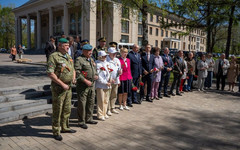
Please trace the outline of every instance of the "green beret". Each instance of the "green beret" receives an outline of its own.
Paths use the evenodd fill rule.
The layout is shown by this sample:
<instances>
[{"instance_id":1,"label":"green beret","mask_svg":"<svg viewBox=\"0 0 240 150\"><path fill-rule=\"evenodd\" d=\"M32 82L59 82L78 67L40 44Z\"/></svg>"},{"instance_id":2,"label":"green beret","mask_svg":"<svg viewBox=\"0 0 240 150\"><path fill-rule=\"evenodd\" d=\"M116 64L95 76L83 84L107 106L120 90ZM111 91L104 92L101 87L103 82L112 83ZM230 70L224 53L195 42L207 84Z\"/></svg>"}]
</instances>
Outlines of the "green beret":
<instances>
[{"instance_id":1,"label":"green beret","mask_svg":"<svg viewBox=\"0 0 240 150\"><path fill-rule=\"evenodd\" d=\"M86 45L83 45L82 49L85 50L92 50L93 47L89 44L84 44Z\"/></svg>"},{"instance_id":2,"label":"green beret","mask_svg":"<svg viewBox=\"0 0 240 150\"><path fill-rule=\"evenodd\" d=\"M98 39L99 42L106 42L106 38L104 37L100 37L102 38Z\"/></svg>"},{"instance_id":3,"label":"green beret","mask_svg":"<svg viewBox=\"0 0 240 150\"><path fill-rule=\"evenodd\" d=\"M60 38L58 42L61 43L68 43L69 41L65 38Z\"/></svg>"}]
</instances>

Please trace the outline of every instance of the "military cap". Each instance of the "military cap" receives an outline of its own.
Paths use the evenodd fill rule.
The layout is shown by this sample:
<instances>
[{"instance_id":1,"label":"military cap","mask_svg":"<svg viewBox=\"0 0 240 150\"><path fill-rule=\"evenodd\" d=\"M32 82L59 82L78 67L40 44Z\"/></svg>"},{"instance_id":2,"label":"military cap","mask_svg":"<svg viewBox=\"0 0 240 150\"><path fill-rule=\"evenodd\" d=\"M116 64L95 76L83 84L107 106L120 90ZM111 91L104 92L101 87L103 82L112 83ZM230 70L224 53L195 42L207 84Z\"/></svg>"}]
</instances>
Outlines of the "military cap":
<instances>
[{"instance_id":1,"label":"military cap","mask_svg":"<svg viewBox=\"0 0 240 150\"><path fill-rule=\"evenodd\" d=\"M117 43L115 42L110 42L109 45L111 47L116 47L117 45Z\"/></svg>"},{"instance_id":2,"label":"military cap","mask_svg":"<svg viewBox=\"0 0 240 150\"><path fill-rule=\"evenodd\" d=\"M92 45L88 44L86 44L81 48L84 50L92 50Z\"/></svg>"},{"instance_id":3,"label":"military cap","mask_svg":"<svg viewBox=\"0 0 240 150\"><path fill-rule=\"evenodd\" d=\"M106 38L104 37L100 37L102 38L98 39L99 42L106 42Z\"/></svg>"},{"instance_id":4,"label":"military cap","mask_svg":"<svg viewBox=\"0 0 240 150\"><path fill-rule=\"evenodd\" d=\"M88 44L89 42L89 40L85 39L86 40L82 40L81 43L82 44Z\"/></svg>"},{"instance_id":5,"label":"military cap","mask_svg":"<svg viewBox=\"0 0 240 150\"><path fill-rule=\"evenodd\" d=\"M58 42L61 43L68 43L69 41L65 38L60 38Z\"/></svg>"}]
</instances>

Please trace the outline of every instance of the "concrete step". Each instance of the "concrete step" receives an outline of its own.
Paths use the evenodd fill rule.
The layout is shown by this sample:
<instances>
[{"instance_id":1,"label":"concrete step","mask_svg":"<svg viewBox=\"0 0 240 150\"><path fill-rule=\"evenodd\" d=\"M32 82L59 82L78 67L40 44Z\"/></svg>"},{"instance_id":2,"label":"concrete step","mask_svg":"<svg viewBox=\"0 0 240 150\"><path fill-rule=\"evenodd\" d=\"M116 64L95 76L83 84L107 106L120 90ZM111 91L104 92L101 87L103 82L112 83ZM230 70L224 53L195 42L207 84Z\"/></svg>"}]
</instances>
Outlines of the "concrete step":
<instances>
[{"instance_id":1,"label":"concrete step","mask_svg":"<svg viewBox=\"0 0 240 150\"><path fill-rule=\"evenodd\" d=\"M51 90L49 89L42 91L30 91L22 93L17 94L13 94L5 95L0 96L0 106L1 104L1 103L10 102L21 100L26 99L32 99L38 97L48 96L51 95Z\"/></svg>"},{"instance_id":2,"label":"concrete step","mask_svg":"<svg viewBox=\"0 0 240 150\"><path fill-rule=\"evenodd\" d=\"M15 94L24 94L29 92L40 91L49 90L50 88L50 83L41 83L43 84L39 84L24 86L9 87L7 88L0 88L0 96Z\"/></svg>"},{"instance_id":3,"label":"concrete step","mask_svg":"<svg viewBox=\"0 0 240 150\"><path fill-rule=\"evenodd\" d=\"M0 123L4 123L18 120L23 119L25 117L29 117L42 114L49 112L47 113L52 113L52 105L50 104L45 104L43 105L35 106L27 108L21 109L18 110L5 112L0 114Z\"/></svg>"},{"instance_id":4,"label":"concrete step","mask_svg":"<svg viewBox=\"0 0 240 150\"><path fill-rule=\"evenodd\" d=\"M51 96L47 96L49 97L42 97L39 99L23 100L9 102L1 103L0 108L0 114L4 112L11 111L13 111L26 108L35 106L47 104L49 99L51 99Z\"/></svg>"}]
</instances>

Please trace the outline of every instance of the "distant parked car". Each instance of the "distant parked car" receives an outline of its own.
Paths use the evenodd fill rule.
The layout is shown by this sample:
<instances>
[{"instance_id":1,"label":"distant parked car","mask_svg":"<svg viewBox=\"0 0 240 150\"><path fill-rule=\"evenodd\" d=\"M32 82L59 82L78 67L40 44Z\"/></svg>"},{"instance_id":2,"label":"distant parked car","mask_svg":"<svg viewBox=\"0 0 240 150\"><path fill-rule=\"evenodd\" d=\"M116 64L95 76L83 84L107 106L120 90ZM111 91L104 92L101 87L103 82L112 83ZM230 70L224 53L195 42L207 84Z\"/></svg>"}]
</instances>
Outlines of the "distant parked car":
<instances>
[{"instance_id":1,"label":"distant parked car","mask_svg":"<svg viewBox=\"0 0 240 150\"><path fill-rule=\"evenodd\" d=\"M7 49L3 48L1 48L0 51L2 53L7 53L8 52Z\"/></svg>"}]
</instances>

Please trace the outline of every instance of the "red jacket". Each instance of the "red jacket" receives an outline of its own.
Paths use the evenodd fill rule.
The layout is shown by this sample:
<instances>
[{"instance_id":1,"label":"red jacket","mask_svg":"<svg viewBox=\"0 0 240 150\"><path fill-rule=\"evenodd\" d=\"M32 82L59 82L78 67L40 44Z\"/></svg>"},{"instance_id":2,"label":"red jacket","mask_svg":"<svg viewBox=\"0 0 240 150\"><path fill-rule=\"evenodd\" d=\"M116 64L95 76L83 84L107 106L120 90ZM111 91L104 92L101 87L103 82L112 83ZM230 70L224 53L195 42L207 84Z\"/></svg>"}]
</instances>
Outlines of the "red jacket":
<instances>
[{"instance_id":1,"label":"red jacket","mask_svg":"<svg viewBox=\"0 0 240 150\"><path fill-rule=\"evenodd\" d=\"M121 65L122 71L122 75L120 75L120 81L131 80L132 78L131 71L130 60L127 58L126 57L127 67L123 59L121 58L119 58Z\"/></svg>"}]
</instances>

